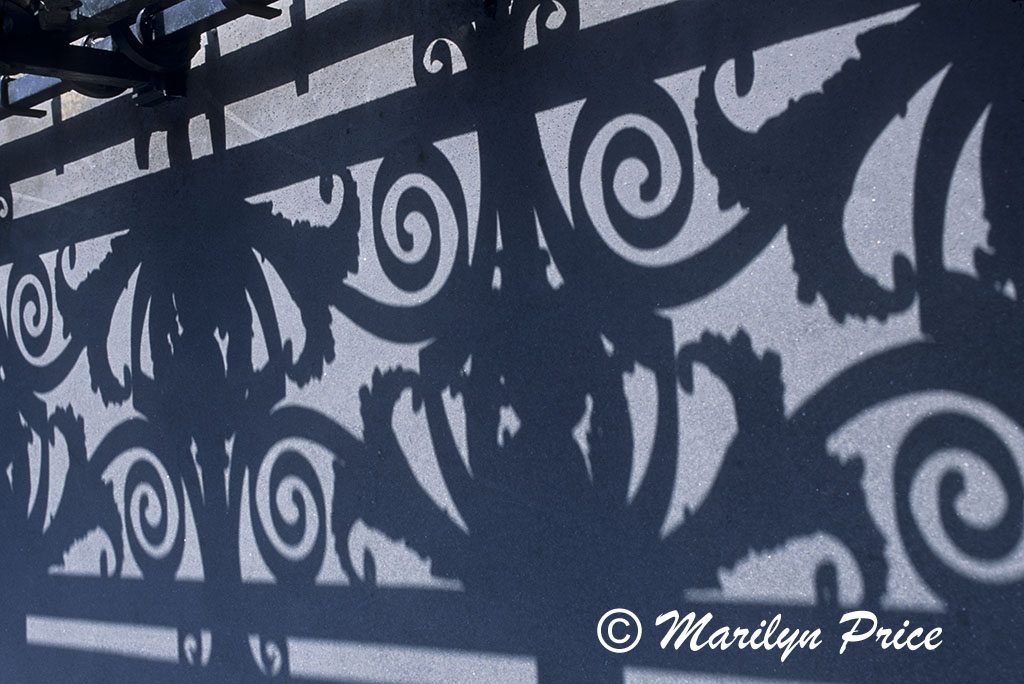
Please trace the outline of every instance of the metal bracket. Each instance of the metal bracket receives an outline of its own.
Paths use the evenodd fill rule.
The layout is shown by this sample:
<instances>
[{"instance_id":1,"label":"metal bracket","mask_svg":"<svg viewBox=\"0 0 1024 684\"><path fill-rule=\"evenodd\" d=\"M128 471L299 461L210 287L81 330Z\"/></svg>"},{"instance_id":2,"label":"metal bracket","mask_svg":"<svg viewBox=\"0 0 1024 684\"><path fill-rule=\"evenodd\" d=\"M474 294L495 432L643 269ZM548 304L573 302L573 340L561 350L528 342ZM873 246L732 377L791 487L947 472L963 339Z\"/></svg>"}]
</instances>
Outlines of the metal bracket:
<instances>
[{"instance_id":1,"label":"metal bracket","mask_svg":"<svg viewBox=\"0 0 1024 684\"><path fill-rule=\"evenodd\" d=\"M9 85L12 80L10 76L0 77L0 109L8 112L13 115L34 118L43 118L47 113L43 110L16 106L11 104L9 94Z\"/></svg>"},{"instance_id":2,"label":"metal bracket","mask_svg":"<svg viewBox=\"0 0 1024 684\"><path fill-rule=\"evenodd\" d=\"M191 59L199 49L201 34L247 14L270 20L283 12L270 6L275 0L52 0L0 0L0 75L15 77L0 86L0 119L14 115L36 117L46 116L44 111L31 108L50 98L73 89L91 97L108 98L134 88L133 102L144 106L183 96Z\"/></svg>"},{"instance_id":3,"label":"metal bracket","mask_svg":"<svg viewBox=\"0 0 1024 684\"><path fill-rule=\"evenodd\" d=\"M255 0L222 0L224 7L230 9L237 9L247 14L259 17L265 19L273 19L282 14L281 10L259 2Z\"/></svg>"}]
</instances>

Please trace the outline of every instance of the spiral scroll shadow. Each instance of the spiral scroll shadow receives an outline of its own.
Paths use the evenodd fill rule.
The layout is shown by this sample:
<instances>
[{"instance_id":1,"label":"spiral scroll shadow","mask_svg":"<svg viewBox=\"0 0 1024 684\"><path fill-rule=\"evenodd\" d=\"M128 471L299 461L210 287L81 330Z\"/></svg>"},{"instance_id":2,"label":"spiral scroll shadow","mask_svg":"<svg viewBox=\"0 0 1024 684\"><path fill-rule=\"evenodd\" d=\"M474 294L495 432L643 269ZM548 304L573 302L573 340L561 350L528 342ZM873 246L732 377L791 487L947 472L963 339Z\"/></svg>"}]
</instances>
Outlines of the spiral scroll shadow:
<instances>
[{"instance_id":1,"label":"spiral scroll shadow","mask_svg":"<svg viewBox=\"0 0 1024 684\"><path fill-rule=\"evenodd\" d=\"M122 509L124 533L135 561L146 579L158 582L171 581L179 569L184 550L185 534L185 501L181 474L167 454L165 437L152 424L142 420L129 420L117 426L99 444L90 460L90 466L103 473L104 479L109 479L115 461L125 458L132 459L125 473L122 497Z\"/></svg>"},{"instance_id":2,"label":"spiral scroll shadow","mask_svg":"<svg viewBox=\"0 0 1024 684\"><path fill-rule=\"evenodd\" d=\"M573 216L582 238L603 245L629 260L666 245L682 230L689 213L693 197L693 155L689 131L677 105L665 91L652 84L644 89L641 105L632 91L628 97L593 98L585 105L577 122L570 151L570 170L572 182Z\"/></svg>"},{"instance_id":3,"label":"spiral scroll shadow","mask_svg":"<svg viewBox=\"0 0 1024 684\"><path fill-rule=\"evenodd\" d=\"M311 583L322 565L326 543L326 516L323 490L314 468L304 455L293 449L286 449L279 452L270 452L265 456L256 476L250 479L250 497L254 505L250 508L255 537L262 556L277 578L302 583Z\"/></svg>"},{"instance_id":4,"label":"spiral scroll shadow","mask_svg":"<svg viewBox=\"0 0 1024 684\"><path fill-rule=\"evenodd\" d=\"M180 564L184 545L184 507L180 482L160 473L155 465L147 459L138 459L131 465L126 477L124 496L125 524L129 545L136 561L146 578L166 581L172 579Z\"/></svg>"},{"instance_id":5,"label":"spiral scroll shadow","mask_svg":"<svg viewBox=\"0 0 1024 684\"><path fill-rule=\"evenodd\" d=\"M946 470L940 479L938 489L938 515L944 532L959 551L975 562L991 561L1007 557L1016 549L1024 533L1024 490L1019 469L1012 454L997 434L978 420L962 414L942 413L923 419L909 432L900 446L895 467L894 486L899 529L910 558L923 579L942 597L962 604L987 597L982 584L965 576L945 562L925 535L912 509L911 490L915 479L929 460L944 450L954 449L971 453L994 471L1006 496L1006 505L1001 518L994 524L985 528L974 527L963 521L956 510L956 500L966 487L963 475L958 471Z\"/></svg>"},{"instance_id":6,"label":"spiral scroll shadow","mask_svg":"<svg viewBox=\"0 0 1024 684\"><path fill-rule=\"evenodd\" d=\"M10 314L8 318L9 333L26 360L30 362L38 362L46 353L50 347L54 330L54 304L50 276L40 258L21 260L16 263L9 279L7 294Z\"/></svg>"},{"instance_id":7,"label":"spiral scroll shadow","mask_svg":"<svg viewBox=\"0 0 1024 684\"><path fill-rule=\"evenodd\" d=\"M7 183L0 181L0 221L0 225L5 225L13 219L13 204L11 188Z\"/></svg>"},{"instance_id":8,"label":"spiral scroll shadow","mask_svg":"<svg viewBox=\"0 0 1024 684\"><path fill-rule=\"evenodd\" d=\"M464 315L463 311L449 304L464 293L469 283L469 240L467 207L460 179L446 156L434 145L410 142L397 146L381 163L374 182L372 206L372 234L376 259L363 262L368 269L360 269L361 282L342 289L336 301L338 309L359 326L376 335L398 341L423 341L451 328L453 319Z\"/></svg>"},{"instance_id":9,"label":"spiral scroll shadow","mask_svg":"<svg viewBox=\"0 0 1024 684\"><path fill-rule=\"evenodd\" d=\"M287 640L278 636L270 637L264 635L251 634L247 637L252 657L261 674L268 678L286 678L290 670Z\"/></svg>"},{"instance_id":10,"label":"spiral scroll shadow","mask_svg":"<svg viewBox=\"0 0 1024 684\"><path fill-rule=\"evenodd\" d=\"M544 234L565 280L617 297L616 302L625 296L638 306L672 306L690 301L714 291L752 260L770 240L773 230L743 220L730 231L692 254L684 247L694 196L694 151L688 125L678 104L662 87L652 82L635 85L630 91L598 95L586 101L576 123L569 149L570 199L573 230Z\"/></svg>"},{"instance_id":11,"label":"spiral scroll shadow","mask_svg":"<svg viewBox=\"0 0 1024 684\"><path fill-rule=\"evenodd\" d=\"M444 264L444 256L461 252L466 220L466 210L460 182L447 159L434 147L416 145L416 149L403 149L385 159L377 173L373 195L373 225L376 253L382 269L390 282L405 292L417 292L426 288L439 277L447 277L449 273L438 273L439 269L452 267L452 263ZM444 241L455 239L455 249L443 249Z\"/></svg>"}]
</instances>

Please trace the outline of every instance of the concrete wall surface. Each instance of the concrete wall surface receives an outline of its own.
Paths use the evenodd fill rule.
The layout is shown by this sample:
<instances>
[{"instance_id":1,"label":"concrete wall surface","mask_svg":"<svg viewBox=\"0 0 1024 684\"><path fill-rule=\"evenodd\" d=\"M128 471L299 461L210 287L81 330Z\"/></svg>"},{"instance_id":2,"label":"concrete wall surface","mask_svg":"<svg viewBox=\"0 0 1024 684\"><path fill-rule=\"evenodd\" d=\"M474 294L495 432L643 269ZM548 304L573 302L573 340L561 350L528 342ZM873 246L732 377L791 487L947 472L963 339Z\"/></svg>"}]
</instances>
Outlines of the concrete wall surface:
<instances>
[{"instance_id":1,"label":"concrete wall surface","mask_svg":"<svg viewBox=\"0 0 1024 684\"><path fill-rule=\"evenodd\" d=\"M150 108L68 92L45 106L46 117L0 120L0 593L0 682L254 682L262 679L351 682L1018 682L1024 663L1024 148L1024 3L1007 0L526 0L458 3L451 0L280 0L278 18L244 17L202 35L184 98Z\"/></svg>"}]
</instances>

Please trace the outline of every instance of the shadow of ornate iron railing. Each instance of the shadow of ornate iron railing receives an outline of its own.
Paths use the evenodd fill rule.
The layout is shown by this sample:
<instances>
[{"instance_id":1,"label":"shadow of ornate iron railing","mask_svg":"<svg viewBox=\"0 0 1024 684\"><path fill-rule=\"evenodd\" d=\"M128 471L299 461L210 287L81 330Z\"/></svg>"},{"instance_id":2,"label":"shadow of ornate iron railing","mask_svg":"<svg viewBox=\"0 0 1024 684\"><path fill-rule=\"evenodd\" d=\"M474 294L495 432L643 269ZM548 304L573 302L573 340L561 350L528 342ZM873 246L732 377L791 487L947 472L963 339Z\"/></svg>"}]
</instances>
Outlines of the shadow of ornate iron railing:
<instances>
[{"instance_id":1,"label":"shadow of ornate iron railing","mask_svg":"<svg viewBox=\"0 0 1024 684\"><path fill-rule=\"evenodd\" d=\"M860 56L752 132L738 127L723 111L714 80L724 61L734 59L738 90L750 89L755 49L904 5L900 2L778 4L675 2L582 30L574 3L501 4L496 17L470 26L414 21L394 6L352 0L307 21L295 65L271 60L295 39L286 31L207 62L195 72L211 93L143 114L115 101L4 145L0 261L8 263L0 357L0 422L9 487L0 488L5 613L0 666L16 678L199 681L297 675L289 638L366 643L533 658L541 681L622 681L625 666L737 675L870 681L998 680L1021 665L1013 625L1022 600L1021 572L993 573L987 564L1014 560L1024 526L1020 460L1011 439L974 414L944 408L916 423L894 449L886 486L896 529L883 531L868 501L863 458L836 458L828 439L846 423L889 401L933 390L969 398L1020 429L1022 416L1020 207L1012 184L1021 177L1020 81L1017 8L928 1L858 37ZM748 331L677 341L666 310L696 303L727 286L786 230L800 303L820 302L836 325L867 318L880 326L918 306L921 338L869 354L845 368L794 408L786 405L782 358L757 348ZM887 624L942 626L953 643L906 664L905 653L836 654L837 587L826 582L815 607L689 601L684 590L718 585L718 572L748 555L818 531L830 534L852 554L863 585L861 603ZM914 177L913 256L896 255L891 289L861 270L847 246L842 215L867 152L925 83L945 73L926 120ZM410 32L415 86L229 149L223 107ZM725 624L754 625L779 613L832 639L825 647L781 663L763 653L661 650L653 638L619 658L601 649L593 630L602 613L617 604L635 608L648 625L661 610L712 610ZM680 392L693 392L695 364L719 377L733 400L737 427L706 500L676 529L664 530L680 455ZM11 185L113 146L168 129L170 167L30 215L17 215ZM419 345L416 371L380 364L358 387L359 436L321 412L289 405L287 389L319 381L348 351L333 322L340 317L386 342ZM984 115L981 178L990 229L972 275L951 270L943 263L945 208L959 151ZM976 455L1002 490L1004 510L982 526L960 514L965 473L936 475L934 516L948 546L984 567L979 575L945 559L910 504L917 476L951 448ZM433 576L462 581L462 592L378 587L374 556L352 559L347 539L361 521L430 560ZM717 205L742 209L722 234L677 259L664 256L678 233L692 227L696 158L718 182ZM414 472L393 416L404 396L424 418L435 464L463 523L430 499ZM339 213L327 228L291 222L244 198L312 177ZM133 411L90 442L82 414L51 397L85 358L91 393ZM895 545L944 608L938 614L884 609ZM566 146L567 191L561 196L540 139L537 113L577 104ZM70 546L94 532L106 538L97 578L53 576ZM479 214L444 142L458 135L474 140ZM125 658L124 650L83 635L149 628L153 658ZM692 118L656 79L697 69ZM112 369L107 350L121 302L131 312L124 369ZM191 159L187 121L200 113L210 117L213 155ZM241 568L245 525L273 583L246 581ZM622 377L647 368L653 400L632 412ZM352 281L370 257L395 296L377 299ZM77 272L78 244L125 229L96 263ZM634 484L636 411L653 426L649 457ZM275 294L282 286L294 303L304 342L289 338ZM58 441L67 451L67 473L55 512L48 509ZM181 580L191 519L203 582ZM317 586L326 559L335 559L350 586ZM445 399L460 396L465 416L461 448ZM645 172L623 195L620 172L635 161ZM289 439L323 448L329 457L315 459ZM524 48L523 28L533 20L538 45ZM379 34L356 30L379 18L391 18ZM354 32L336 47L327 40L341 26Z\"/></svg>"}]
</instances>

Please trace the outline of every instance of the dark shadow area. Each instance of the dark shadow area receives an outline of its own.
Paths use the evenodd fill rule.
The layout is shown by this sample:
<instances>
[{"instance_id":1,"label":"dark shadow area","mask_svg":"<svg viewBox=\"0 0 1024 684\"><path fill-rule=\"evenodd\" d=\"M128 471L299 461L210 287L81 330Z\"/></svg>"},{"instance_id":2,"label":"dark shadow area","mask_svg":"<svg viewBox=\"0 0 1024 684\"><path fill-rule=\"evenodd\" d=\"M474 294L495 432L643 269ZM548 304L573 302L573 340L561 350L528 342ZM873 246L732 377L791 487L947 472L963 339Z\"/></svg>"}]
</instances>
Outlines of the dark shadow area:
<instances>
[{"instance_id":1,"label":"dark shadow area","mask_svg":"<svg viewBox=\"0 0 1024 684\"><path fill-rule=\"evenodd\" d=\"M1024 599L1020 575L999 583L970 577L939 554L912 509L913 481L933 456L949 450L972 453L992 471L1006 497L999 520L980 527L960 514L964 476L948 471L938 481L937 516L953 545L969 559L991 563L1012 556L1024 536L1022 467L1002 437L971 415L941 411L914 424L894 453L891 494L902 545L914 570L945 607L936 614L887 609L887 541L866 504L863 461L830 452L827 440L848 422L887 401L933 390L977 398L1024 428L1024 82L1024 8L1013 2L924 1L901 20L867 31L856 40L860 56L752 133L735 126L716 99L714 76L732 58L741 95L755 79L752 50L901 6L893 2L676 2L583 30L573 1L496 2L492 17L448 3L386 3L352 0L306 20L306 4L292 6L293 29L223 55L212 38L190 99L148 112L114 101L0 147L0 257L10 265L0 357L0 506L6 529L0 537L0 677L6 681L298 681L288 639L300 637L533 657L540 682L622 682L624 666L816 681L1009 682L1024 668L1019 615ZM787 413L780 354L758 351L743 320L732 338L709 333L678 346L664 309L699 301L733 281L785 228L801 303L823 302L834 324L885 320L919 306L922 339L862 358ZM719 587L719 574L747 556L822 531L849 549L863 580L862 606L888 627L943 627L943 647L913 652L852 647L841 657L837 568L818 567L816 606L699 603L686 591ZM919 89L947 69L927 118L915 172L914 255L896 255L891 291L860 269L846 243L842 215L868 150ZM417 86L228 150L224 106L289 82L304 96L317 69L412 34ZM695 366L707 368L731 393L738 428L706 499L676 530L662 534L681 461L679 390L693 393ZM11 184L132 139L146 169L150 134L168 132L169 168L29 216L13 218ZM388 343L422 343L417 370L379 366L360 388L361 437L313 409L286 405L286 386L307 387L350 356L331 324L337 314ZM713 611L713 626L756 627L780 612L787 628L822 629L822 647L781 660L775 651L660 648L659 613ZM942 260L946 208L959 151L985 111L981 180L990 232L972 275L947 270ZM29 643L26 615L164 626L176 631L177 657L140 659ZM747 210L730 231L675 264L653 265L626 259L607 236L643 253L663 249L688 222L694 199L694 145L719 184L718 206ZM429 559L434 576L462 581L463 592L438 592L379 586L374 554L350 558L349 536L360 521ZM42 396L62 384L84 353L93 390L106 405L130 404L137 415L113 426L88 454L83 419L70 406L49 413ZM410 464L393 416L406 392L425 417L438 469L466 527L459 527L426 493ZM244 198L315 176L323 203L343 199L330 227L292 222ZM546 163L536 113L585 98L568 143L568 212ZM643 368L653 375L655 400L641 409L655 436L639 485L630 489L638 447L623 375ZM470 216L465 188L437 141L469 131L479 141L480 219ZM409 296L426 290L445 266L445 243L455 257L436 294L408 307L379 302L352 285L352 277L372 258L391 287ZM605 651L594 634L602 614L619 606L639 614L646 638L626 654ZM98 578L50 574L72 545L98 529L110 540ZM656 78L702 66L693 128ZM283 332L264 264L270 263L296 305L305 337L300 354ZM118 371L107 362L115 310L131 281L130 364ZM67 279L79 241L121 230L100 265L79 283ZM274 584L242 582L239 521L249 525ZM204 581L180 581L188 507L197 532ZM51 452L60 441L67 452L67 474L57 511L48 514ZM333 454L333 487L326 491L312 462L288 439L320 444ZM209 118L213 153L193 160L187 122L201 113ZM614 183L621 165L638 161L647 169L628 207ZM383 157L362 208L352 166ZM316 585L325 557L335 553L349 586ZM103 477L115 460L140 449L119 490ZM463 454L444 397L459 398L466 414ZM663 164L666 140L682 162L675 189ZM651 123L606 134L610 123L632 115ZM523 50L524 26L535 21L538 45ZM373 231L374 254L361 251L360 231ZM58 309L64 341L50 355ZM123 578L129 554L143 579ZM55 269L40 255L58 249Z\"/></svg>"}]
</instances>

